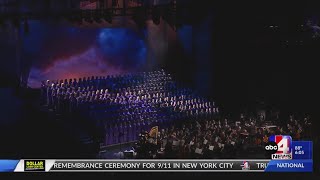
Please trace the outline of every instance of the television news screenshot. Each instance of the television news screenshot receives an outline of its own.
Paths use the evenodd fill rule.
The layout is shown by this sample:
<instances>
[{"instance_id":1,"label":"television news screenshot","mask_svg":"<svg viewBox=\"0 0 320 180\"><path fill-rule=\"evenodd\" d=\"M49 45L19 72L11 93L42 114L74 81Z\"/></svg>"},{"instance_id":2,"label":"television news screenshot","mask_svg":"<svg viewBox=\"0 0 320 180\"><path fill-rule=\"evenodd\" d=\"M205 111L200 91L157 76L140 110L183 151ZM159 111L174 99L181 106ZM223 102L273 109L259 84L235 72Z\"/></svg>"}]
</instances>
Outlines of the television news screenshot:
<instances>
[{"instance_id":1,"label":"television news screenshot","mask_svg":"<svg viewBox=\"0 0 320 180\"><path fill-rule=\"evenodd\" d=\"M250 5L238 2L231 4L199 0L5 0L0 0L0 96L1 100L0 111L0 174L15 173L53 173L57 172L122 173L128 172L178 174L188 173L199 174L243 173L248 174L296 173L311 174L319 172L316 149L318 139L311 102L314 97L309 85L314 83L311 65L320 48L320 7L309 4L293 4L293 9L287 9L285 4L269 4L255 3Z\"/></svg>"}]
</instances>

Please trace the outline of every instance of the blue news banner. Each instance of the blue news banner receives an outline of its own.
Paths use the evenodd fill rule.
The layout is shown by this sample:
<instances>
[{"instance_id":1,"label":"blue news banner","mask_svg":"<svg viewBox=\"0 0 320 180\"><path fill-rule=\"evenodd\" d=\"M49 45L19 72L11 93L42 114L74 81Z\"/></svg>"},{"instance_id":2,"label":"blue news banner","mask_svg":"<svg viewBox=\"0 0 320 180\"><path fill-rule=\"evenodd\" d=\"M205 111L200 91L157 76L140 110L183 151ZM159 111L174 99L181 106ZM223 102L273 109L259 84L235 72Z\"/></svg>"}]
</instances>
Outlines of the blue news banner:
<instances>
[{"instance_id":1,"label":"blue news banner","mask_svg":"<svg viewBox=\"0 0 320 180\"><path fill-rule=\"evenodd\" d=\"M271 160L268 164L267 169L266 167L265 172L313 172L312 148L312 142L310 141L292 141L289 146L290 150L290 152L292 155L292 159L277 159Z\"/></svg>"},{"instance_id":2,"label":"blue news banner","mask_svg":"<svg viewBox=\"0 0 320 180\"><path fill-rule=\"evenodd\" d=\"M227 160L220 159L176 160L172 159L168 160L137 160L139 159L131 160L51 160L29 160L25 159L21 160L0 160L0 172L313 172L312 149L312 142L308 141L287 141L290 153L290 156L275 156L278 157L289 157L292 159L254 159L240 160L236 159L232 160L231 159ZM278 144L279 150L282 146Z\"/></svg>"}]
</instances>

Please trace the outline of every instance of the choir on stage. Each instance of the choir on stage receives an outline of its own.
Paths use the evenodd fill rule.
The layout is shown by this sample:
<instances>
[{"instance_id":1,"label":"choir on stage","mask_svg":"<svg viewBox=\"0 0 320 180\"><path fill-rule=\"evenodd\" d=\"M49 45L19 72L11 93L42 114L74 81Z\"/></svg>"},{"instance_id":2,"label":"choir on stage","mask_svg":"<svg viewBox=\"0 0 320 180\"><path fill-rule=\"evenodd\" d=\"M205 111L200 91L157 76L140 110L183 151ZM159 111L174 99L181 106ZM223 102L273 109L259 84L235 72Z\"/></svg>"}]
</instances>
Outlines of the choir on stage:
<instances>
[{"instance_id":1,"label":"choir on stage","mask_svg":"<svg viewBox=\"0 0 320 180\"><path fill-rule=\"evenodd\" d=\"M105 135L103 142L107 145L117 144L127 142L136 141L140 132L148 131L154 126L158 126L165 128L180 121L207 118L211 119L219 114L219 110L213 102L201 97L188 88L183 88L173 81L172 77L163 70L158 71L144 72L132 74L81 78L77 79L53 80L48 80L43 83L42 88L43 98L47 106L58 114L76 114L85 117L94 123L96 127L102 128Z\"/></svg>"}]
</instances>

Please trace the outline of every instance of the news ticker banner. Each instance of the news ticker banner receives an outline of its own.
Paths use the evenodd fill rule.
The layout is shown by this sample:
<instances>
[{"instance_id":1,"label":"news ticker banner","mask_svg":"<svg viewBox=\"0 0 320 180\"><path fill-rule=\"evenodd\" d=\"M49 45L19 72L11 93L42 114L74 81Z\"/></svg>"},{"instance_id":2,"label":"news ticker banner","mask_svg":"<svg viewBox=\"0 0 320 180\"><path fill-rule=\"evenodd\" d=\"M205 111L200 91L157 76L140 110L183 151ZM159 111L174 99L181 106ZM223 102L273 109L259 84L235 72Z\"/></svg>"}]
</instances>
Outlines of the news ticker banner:
<instances>
[{"instance_id":1,"label":"news ticker banner","mask_svg":"<svg viewBox=\"0 0 320 180\"><path fill-rule=\"evenodd\" d=\"M235 172L243 171L250 172L312 172L313 170L312 149L313 151L312 141L292 141L292 137L285 135L269 136L269 140L264 149L271 159L264 160L260 159L256 160L252 159L244 160L137 160L139 159L133 160L42 160L38 159L10 160L0 160L0 172L92 172L96 171L107 172L184 172L188 171L201 172L220 172L224 171Z\"/></svg>"},{"instance_id":2,"label":"news ticker banner","mask_svg":"<svg viewBox=\"0 0 320 180\"><path fill-rule=\"evenodd\" d=\"M0 160L0 172L313 172L313 162L311 159L307 160L268 160L258 159L256 160L253 159L249 160Z\"/></svg>"}]
</instances>

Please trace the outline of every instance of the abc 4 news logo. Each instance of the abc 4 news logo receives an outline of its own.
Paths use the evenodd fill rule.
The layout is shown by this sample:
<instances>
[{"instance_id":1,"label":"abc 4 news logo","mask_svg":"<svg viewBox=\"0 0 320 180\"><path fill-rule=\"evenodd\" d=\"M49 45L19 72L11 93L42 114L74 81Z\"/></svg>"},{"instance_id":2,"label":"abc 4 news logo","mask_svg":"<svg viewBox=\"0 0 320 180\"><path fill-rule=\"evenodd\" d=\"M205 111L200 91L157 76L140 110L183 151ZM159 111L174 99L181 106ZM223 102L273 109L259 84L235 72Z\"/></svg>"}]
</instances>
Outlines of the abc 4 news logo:
<instances>
[{"instance_id":1,"label":"abc 4 news logo","mask_svg":"<svg viewBox=\"0 0 320 180\"><path fill-rule=\"evenodd\" d=\"M272 154L273 154L277 153L278 149L278 147L277 143L273 142L270 142L270 141L266 143L265 148L266 152L271 155Z\"/></svg>"},{"instance_id":2,"label":"abc 4 news logo","mask_svg":"<svg viewBox=\"0 0 320 180\"><path fill-rule=\"evenodd\" d=\"M281 160L288 159L292 159L291 147L291 140L286 138L281 138L281 140L277 142L271 141L267 142L265 146L266 156L267 158L274 159L283 159Z\"/></svg>"}]
</instances>

